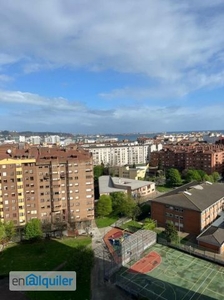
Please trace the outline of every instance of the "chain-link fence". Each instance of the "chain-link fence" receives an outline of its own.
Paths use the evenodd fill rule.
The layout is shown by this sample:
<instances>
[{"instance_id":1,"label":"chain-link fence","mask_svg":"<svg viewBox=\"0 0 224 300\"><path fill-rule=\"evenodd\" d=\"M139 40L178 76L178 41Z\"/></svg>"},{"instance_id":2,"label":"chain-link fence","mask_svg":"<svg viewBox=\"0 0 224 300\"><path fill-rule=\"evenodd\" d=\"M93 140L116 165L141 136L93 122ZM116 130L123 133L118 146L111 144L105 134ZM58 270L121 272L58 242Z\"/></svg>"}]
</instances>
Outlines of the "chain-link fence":
<instances>
[{"instance_id":1,"label":"chain-link fence","mask_svg":"<svg viewBox=\"0 0 224 300\"><path fill-rule=\"evenodd\" d=\"M168 243L167 240L160 237L158 237L157 240L158 243L163 245L177 249L196 256L207 260L213 262L217 263L221 265L224 265L224 257L223 260L219 253L218 254L214 252L209 251L205 248L194 243L188 242L186 244L182 244Z\"/></svg>"}]
</instances>

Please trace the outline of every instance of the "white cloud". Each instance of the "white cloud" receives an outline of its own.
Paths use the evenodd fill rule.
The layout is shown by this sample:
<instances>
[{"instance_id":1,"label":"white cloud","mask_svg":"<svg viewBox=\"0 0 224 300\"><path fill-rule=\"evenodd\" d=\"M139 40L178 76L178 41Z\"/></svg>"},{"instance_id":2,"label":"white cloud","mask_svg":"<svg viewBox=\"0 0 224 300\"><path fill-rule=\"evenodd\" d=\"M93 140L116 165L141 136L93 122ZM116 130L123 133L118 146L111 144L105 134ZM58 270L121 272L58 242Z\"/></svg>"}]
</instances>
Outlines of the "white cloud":
<instances>
[{"instance_id":1,"label":"white cloud","mask_svg":"<svg viewBox=\"0 0 224 300\"><path fill-rule=\"evenodd\" d=\"M10 104L10 109L1 110L1 123L5 129L14 130L25 130L44 131L48 130L59 131L66 131L74 133L91 133L122 132L161 131L186 130L186 123L188 130L205 129L219 129L224 128L223 111L223 105L219 104L205 105L202 107L173 106L163 106L155 105L151 106L143 105L134 106L128 105L111 110L93 109L77 101L71 102L63 98L46 98L35 94L19 92L0 91L0 104L2 108L7 106L5 104Z\"/></svg>"},{"instance_id":2,"label":"white cloud","mask_svg":"<svg viewBox=\"0 0 224 300\"><path fill-rule=\"evenodd\" d=\"M137 1L131 0L122 1L118 0L108 1L97 0L93 1L87 0L58 0L38 1L31 3L27 0L17 2L10 0L1 2L0 23L1 28L0 35L1 42L0 51L0 65L13 63L21 60L25 72L39 71L45 68L55 68L64 66L75 67L83 67L93 71L111 69L119 72L140 73L157 80L157 85L172 85L171 90L178 94L182 94L182 91L176 91L174 87L178 84L183 86L184 79L191 76L192 80L183 87L184 94L199 87L202 79L204 87L214 82L214 77L221 72L223 61L223 54L224 36L222 30L224 26L224 20L221 12L224 5L222 1L210 1L198 0L194 1L194 5L190 2L167 0L162 1L144 0ZM209 67L213 64L213 70ZM192 71L197 70L196 74Z\"/></svg>"}]
</instances>

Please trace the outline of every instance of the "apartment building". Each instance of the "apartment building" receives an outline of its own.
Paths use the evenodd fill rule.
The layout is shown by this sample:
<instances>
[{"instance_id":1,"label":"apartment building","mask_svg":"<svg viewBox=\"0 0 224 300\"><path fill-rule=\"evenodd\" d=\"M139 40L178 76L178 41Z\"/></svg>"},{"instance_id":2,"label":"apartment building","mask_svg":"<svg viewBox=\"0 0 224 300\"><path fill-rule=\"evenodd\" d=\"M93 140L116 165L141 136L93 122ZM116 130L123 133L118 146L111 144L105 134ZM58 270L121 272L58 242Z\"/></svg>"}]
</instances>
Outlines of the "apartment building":
<instances>
[{"instance_id":1,"label":"apartment building","mask_svg":"<svg viewBox=\"0 0 224 300\"><path fill-rule=\"evenodd\" d=\"M1 221L5 221L12 220L15 225L23 225L32 218L38 218L47 223L53 223L58 221L69 223L76 223L78 228L86 224L91 224L94 218L94 200L93 169L92 158L91 154L83 150L62 149L58 147L51 148L24 146L19 148L18 145L5 145L0 147L0 217Z\"/></svg>"},{"instance_id":2,"label":"apartment building","mask_svg":"<svg viewBox=\"0 0 224 300\"><path fill-rule=\"evenodd\" d=\"M90 145L86 144L82 145L83 148L90 151L92 153L94 165L99 165L102 163L105 165L116 166L131 165L136 164L145 164L149 161L151 152L162 149L162 144L138 144L136 141L135 143L123 144L96 144Z\"/></svg>"},{"instance_id":3,"label":"apartment building","mask_svg":"<svg viewBox=\"0 0 224 300\"><path fill-rule=\"evenodd\" d=\"M170 145L163 148L162 150L151 153L150 166L154 167L159 166L162 168L176 168L182 170L192 168L204 170L207 174L211 174L215 171L221 174L224 172L224 145L202 144L189 144L183 145Z\"/></svg>"}]
</instances>

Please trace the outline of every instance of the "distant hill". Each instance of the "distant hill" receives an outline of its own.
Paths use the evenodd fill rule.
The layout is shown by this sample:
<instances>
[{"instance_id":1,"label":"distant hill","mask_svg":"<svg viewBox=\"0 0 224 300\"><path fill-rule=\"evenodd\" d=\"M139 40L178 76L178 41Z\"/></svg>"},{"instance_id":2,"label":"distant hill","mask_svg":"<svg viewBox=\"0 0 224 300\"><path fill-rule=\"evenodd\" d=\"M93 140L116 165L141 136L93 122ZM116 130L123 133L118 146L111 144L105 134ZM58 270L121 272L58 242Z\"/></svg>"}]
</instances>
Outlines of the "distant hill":
<instances>
[{"instance_id":1,"label":"distant hill","mask_svg":"<svg viewBox=\"0 0 224 300\"><path fill-rule=\"evenodd\" d=\"M9 137L9 136L13 137L24 136L28 137L29 136L39 136L56 135L65 137L69 137L73 138L74 136L74 135L70 133L54 132L42 132L24 131L18 132L14 131L10 131L5 130L1 131L0 130L0 135L4 137Z\"/></svg>"}]
</instances>

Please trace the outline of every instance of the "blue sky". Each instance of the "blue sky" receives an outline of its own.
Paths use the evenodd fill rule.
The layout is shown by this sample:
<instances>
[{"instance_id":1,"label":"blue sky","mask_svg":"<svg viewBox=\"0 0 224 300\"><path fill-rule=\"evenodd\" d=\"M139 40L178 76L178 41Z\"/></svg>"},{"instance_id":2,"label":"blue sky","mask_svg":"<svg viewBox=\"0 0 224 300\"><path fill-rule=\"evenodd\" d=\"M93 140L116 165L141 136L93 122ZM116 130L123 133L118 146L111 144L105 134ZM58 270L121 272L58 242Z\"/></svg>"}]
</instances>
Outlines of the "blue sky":
<instances>
[{"instance_id":1,"label":"blue sky","mask_svg":"<svg viewBox=\"0 0 224 300\"><path fill-rule=\"evenodd\" d=\"M208 130L224 130L224 33L224 0L196 0L192 1L162 0L110 0L42 0L30 2L30 0L0 0L0 130L57 131L75 133L109 133Z\"/></svg>"}]
</instances>

